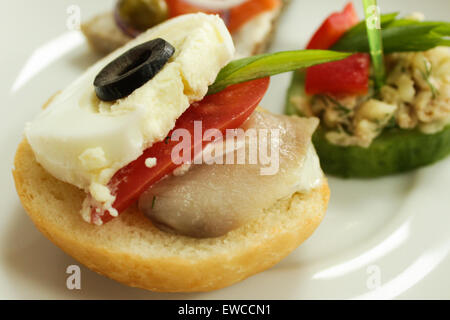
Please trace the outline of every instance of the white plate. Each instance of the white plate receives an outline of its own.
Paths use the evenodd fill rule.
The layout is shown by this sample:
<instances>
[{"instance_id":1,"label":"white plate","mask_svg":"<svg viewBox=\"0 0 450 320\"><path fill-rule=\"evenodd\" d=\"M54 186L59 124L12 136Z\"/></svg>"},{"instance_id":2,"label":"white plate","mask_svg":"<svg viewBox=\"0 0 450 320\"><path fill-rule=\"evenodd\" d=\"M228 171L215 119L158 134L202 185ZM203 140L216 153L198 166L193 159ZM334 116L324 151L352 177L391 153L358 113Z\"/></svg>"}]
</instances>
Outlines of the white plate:
<instances>
[{"instance_id":1,"label":"white plate","mask_svg":"<svg viewBox=\"0 0 450 320\"><path fill-rule=\"evenodd\" d=\"M70 291L66 287L66 267L78 263L65 254L37 231L26 215L16 195L11 172L16 146L22 138L24 124L35 116L48 97L68 83L99 57L89 51L81 35L76 31L68 31L66 24L68 17L75 11L67 11L71 4L79 5L82 20L113 6L111 1L51 0L40 1L18 0L8 2L8 10L1 10L2 50L2 73L0 89L3 103L0 109L2 154L0 178L2 197L2 221L0 228L0 299L54 298L59 299L81 298L168 299L247 299L374 298L450 298L450 279L447 274L450 267L450 158L414 173L367 181L330 179L332 197L326 218L315 234L303 245L275 267L231 287L211 293L193 294L160 294L126 287L81 267L81 290ZM310 1L294 0L280 26L273 50L295 49L303 47L313 31L329 12L341 8L345 1L316 1L313 6ZM409 1L380 1L384 12L417 10L436 20L447 20L450 4L449 0ZM269 92L262 105L276 112L281 112L290 75L275 76ZM355 0L361 14L361 3Z\"/></svg>"}]
</instances>

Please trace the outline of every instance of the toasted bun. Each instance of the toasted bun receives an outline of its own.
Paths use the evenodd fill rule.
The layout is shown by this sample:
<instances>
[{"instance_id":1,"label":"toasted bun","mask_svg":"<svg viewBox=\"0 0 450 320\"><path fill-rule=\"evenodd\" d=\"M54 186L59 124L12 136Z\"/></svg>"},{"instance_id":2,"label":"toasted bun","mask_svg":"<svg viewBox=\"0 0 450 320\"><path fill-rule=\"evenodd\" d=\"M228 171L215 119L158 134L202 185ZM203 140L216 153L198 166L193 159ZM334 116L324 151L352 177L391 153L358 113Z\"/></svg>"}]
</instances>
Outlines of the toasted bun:
<instances>
[{"instance_id":1,"label":"toasted bun","mask_svg":"<svg viewBox=\"0 0 450 320\"><path fill-rule=\"evenodd\" d=\"M97 272L127 285L162 292L183 292L208 291L225 287L271 267L285 257L312 234L321 221L325 213L329 197L329 189L326 181L318 188L306 194L295 194L289 199L278 201L258 219L219 238L209 239L197 239L166 233L158 229L133 206L116 219L100 227L89 224L83 221L79 213L85 193L73 186L55 179L38 164L28 143L24 140L19 146L15 159L14 177L18 194L24 207L39 230L60 248L86 266Z\"/></svg>"}]
</instances>

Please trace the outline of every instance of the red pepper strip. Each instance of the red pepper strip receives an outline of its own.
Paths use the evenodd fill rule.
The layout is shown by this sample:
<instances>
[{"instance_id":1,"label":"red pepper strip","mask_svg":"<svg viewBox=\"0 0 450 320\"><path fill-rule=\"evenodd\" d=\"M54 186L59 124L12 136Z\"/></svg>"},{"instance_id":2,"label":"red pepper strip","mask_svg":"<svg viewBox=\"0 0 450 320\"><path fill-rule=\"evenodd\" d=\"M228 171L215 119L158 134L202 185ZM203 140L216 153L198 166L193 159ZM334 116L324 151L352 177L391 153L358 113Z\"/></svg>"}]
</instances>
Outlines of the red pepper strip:
<instances>
[{"instance_id":1,"label":"red pepper strip","mask_svg":"<svg viewBox=\"0 0 450 320\"><path fill-rule=\"evenodd\" d=\"M368 81L370 73L370 56L367 54L358 53L343 60L324 64L308 68L306 78L305 89L307 94L311 95L323 93L328 93L336 95L343 94L358 94L362 95L368 92Z\"/></svg>"},{"instance_id":2,"label":"red pepper strip","mask_svg":"<svg viewBox=\"0 0 450 320\"><path fill-rule=\"evenodd\" d=\"M336 43L346 31L358 23L359 21L356 10L355 9L353 3L348 3L342 12L337 12L330 15L323 23L320 27L315 33L307 46L307 49L320 49L324 50L328 49Z\"/></svg>"},{"instance_id":3,"label":"red pepper strip","mask_svg":"<svg viewBox=\"0 0 450 320\"><path fill-rule=\"evenodd\" d=\"M306 74L305 87L306 93L310 95L324 93L337 95L354 94L358 94L362 95L367 93L369 88L370 58L369 54L356 54L346 59L338 61L315 66L308 68ZM342 12L331 14L316 32L310 41L307 47L309 49L328 49L337 42L342 35L349 29L359 22L353 3L348 3Z\"/></svg>"}]
</instances>

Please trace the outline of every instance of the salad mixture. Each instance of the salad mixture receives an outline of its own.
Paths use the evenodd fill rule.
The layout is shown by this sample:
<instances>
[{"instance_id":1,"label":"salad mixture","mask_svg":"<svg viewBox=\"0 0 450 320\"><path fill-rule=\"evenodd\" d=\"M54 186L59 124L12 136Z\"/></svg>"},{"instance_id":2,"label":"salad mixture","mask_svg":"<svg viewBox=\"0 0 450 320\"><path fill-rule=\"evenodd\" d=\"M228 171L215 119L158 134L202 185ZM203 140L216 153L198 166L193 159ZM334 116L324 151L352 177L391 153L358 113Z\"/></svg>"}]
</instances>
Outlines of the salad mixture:
<instances>
[{"instance_id":1,"label":"salad mixture","mask_svg":"<svg viewBox=\"0 0 450 320\"><path fill-rule=\"evenodd\" d=\"M438 46L422 52L404 45L403 49L398 47L384 57L386 76L382 86L378 89L373 80L374 72L369 55L361 52L350 57L343 61L326 64L309 68L306 74L305 90L307 95L300 94L291 96L291 101L301 115L319 117L325 132L325 137L330 143L340 146L357 146L367 148L386 129L395 127L408 130L418 128L422 133L432 134L443 130L450 122L450 48L446 46ZM308 43L307 49L325 49L337 47L357 36L357 31L361 26L352 3L349 3L341 13L333 13L323 24ZM382 16L383 27L393 28L431 24L433 23L423 22L424 16L418 12L400 20L394 20L396 14ZM449 27L445 23L443 29Z\"/></svg>"},{"instance_id":2,"label":"salad mixture","mask_svg":"<svg viewBox=\"0 0 450 320\"><path fill-rule=\"evenodd\" d=\"M386 82L377 95L372 88L368 93L363 95L334 93L322 93L306 96L293 96L292 100L303 115L319 117L327 131L326 138L334 144L344 146L356 146L367 147L371 145L372 141L382 133L384 129L396 127L403 129L413 129L418 128L421 132L431 134L443 130L446 125L450 124L450 47L438 47L424 52L393 53L386 56L387 75Z\"/></svg>"}]
</instances>

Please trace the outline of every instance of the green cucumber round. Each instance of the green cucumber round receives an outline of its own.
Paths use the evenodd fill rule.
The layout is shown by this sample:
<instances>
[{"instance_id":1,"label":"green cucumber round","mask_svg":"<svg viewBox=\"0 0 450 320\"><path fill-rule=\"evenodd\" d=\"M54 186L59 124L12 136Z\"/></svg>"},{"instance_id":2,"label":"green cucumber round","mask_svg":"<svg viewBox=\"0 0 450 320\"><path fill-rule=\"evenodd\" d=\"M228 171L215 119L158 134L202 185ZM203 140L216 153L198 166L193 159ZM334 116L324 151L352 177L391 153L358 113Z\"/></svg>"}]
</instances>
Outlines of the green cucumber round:
<instances>
[{"instance_id":1,"label":"green cucumber round","mask_svg":"<svg viewBox=\"0 0 450 320\"><path fill-rule=\"evenodd\" d=\"M442 159L450 154L450 125L439 132L434 134L425 134L417 130L404 130L396 128L384 130L382 134L374 140L368 148L364 148L355 146L345 147L330 143L326 138L324 128L319 128L313 136L313 141L321 162L321 166L325 173L342 177L367 178L376 177L404 172L428 165ZM294 76L288 92L286 107L286 114L298 114L295 107L291 101L291 97L304 93L304 77L303 72L294 72Z\"/></svg>"},{"instance_id":2,"label":"green cucumber round","mask_svg":"<svg viewBox=\"0 0 450 320\"><path fill-rule=\"evenodd\" d=\"M378 137L374 140L368 148L364 148L355 146L345 147L332 144L326 139L324 130L319 128L312 139L319 156L323 170L329 174L344 177L375 177L399 173L409 171L435 162L447 156L450 152L450 126L447 126L445 129L435 134L425 134L417 130L410 130L392 129L386 130Z\"/></svg>"}]
</instances>

